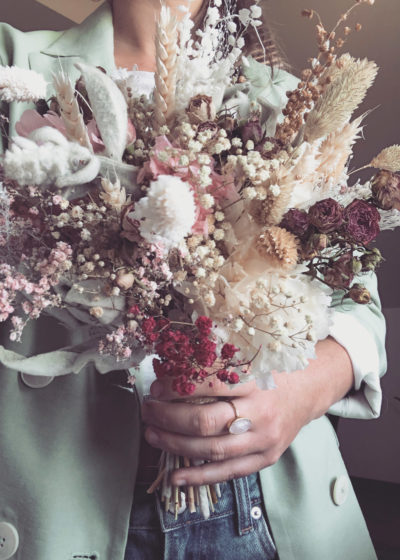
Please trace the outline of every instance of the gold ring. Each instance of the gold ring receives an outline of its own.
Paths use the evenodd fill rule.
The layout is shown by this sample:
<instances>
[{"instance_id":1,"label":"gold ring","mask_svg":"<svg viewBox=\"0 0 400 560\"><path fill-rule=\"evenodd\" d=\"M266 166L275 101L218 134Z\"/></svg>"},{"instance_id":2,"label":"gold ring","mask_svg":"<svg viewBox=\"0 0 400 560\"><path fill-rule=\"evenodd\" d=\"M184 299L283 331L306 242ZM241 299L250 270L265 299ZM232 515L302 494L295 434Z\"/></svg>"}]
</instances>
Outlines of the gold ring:
<instances>
[{"instance_id":1,"label":"gold ring","mask_svg":"<svg viewBox=\"0 0 400 560\"><path fill-rule=\"evenodd\" d=\"M234 435L238 435L243 434L250 430L252 426L252 422L249 418L241 417L238 412L233 400L229 399L223 399L229 404L230 404L233 409L235 415L234 419L227 424L227 428L230 434Z\"/></svg>"}]
</instances>

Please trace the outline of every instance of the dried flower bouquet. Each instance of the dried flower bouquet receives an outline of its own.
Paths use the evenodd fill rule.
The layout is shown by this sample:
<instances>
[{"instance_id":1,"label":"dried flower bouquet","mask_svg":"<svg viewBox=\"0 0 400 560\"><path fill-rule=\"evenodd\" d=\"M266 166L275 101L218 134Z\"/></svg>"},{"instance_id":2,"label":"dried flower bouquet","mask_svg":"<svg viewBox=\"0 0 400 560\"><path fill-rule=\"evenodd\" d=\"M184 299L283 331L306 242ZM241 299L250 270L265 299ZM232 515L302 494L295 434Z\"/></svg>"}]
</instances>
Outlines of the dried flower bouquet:
<instances>
[{"instance_id":1,"label":"dried flower bouquet","mask_svg":"<svg viewBox=\"0 0 400 560\"><path fill-rule=\"evenodd\" d=\"M349 14L359 4L374 4L372 0L359 1L341 16L333 31L327 31L316 11L304 9L303 16L317 20L318 54L299 81L280 69L274 69L291 88L286 98L273 83L271 68L243 55L244 35L249 26L257 30L261 22L259 5L221 17L222 1L209 7L204 28L193 40L190 13L178 23L163 6L156 34L157 66L154 95L146 96L135 93L135 78L127 72L112 76L82 63L76 65L82 76L74 85L64 73L54 76L52 97L47 100L42 79L31 71L0 67L0 101L33 101L37 108L26 111L1 162L0 215L0 321L11 320L11 340L20 341L25 325L46 311L81 334L79 345L28 358L0 346L0 363L36 375L61 375L78 371L92 361L100 372L130 368L129 383L134 383L134 370L147 354L155 354L153 365L157 377L169 376L178 394L192 396L197 385L217 378L231 385L254 378L261 387L273 388L272 370L301 370L315 354L315 343L329 334L331 293L336 290L359 304L368 304L371 296L363 285L363 276L375 270L382 257L370 244L381 230L400 225L400 146L386 148L366 166L379 170L369 181L349 186L349 162L365 116L352 117L375 78L378 67L372 62L338 54L351 30L347 25ZM166 473L176 467L179 458L166 456L164 479L166 506L177 512L182 502L178 490L169 488ZM195 493L205 516L219 493L219 489L186 490L192 510Z\"/></svg>"}]
</instances>

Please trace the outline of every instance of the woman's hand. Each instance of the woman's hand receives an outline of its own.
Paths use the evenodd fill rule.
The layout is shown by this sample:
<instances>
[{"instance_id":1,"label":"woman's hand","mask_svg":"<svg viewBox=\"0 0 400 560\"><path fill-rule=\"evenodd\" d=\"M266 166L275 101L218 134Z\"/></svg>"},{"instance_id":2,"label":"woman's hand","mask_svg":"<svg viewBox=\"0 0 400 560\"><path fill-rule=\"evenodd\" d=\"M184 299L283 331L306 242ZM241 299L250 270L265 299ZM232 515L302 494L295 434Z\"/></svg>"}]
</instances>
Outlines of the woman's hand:
<instances>
[{"instance_id":1,"label":"woman's hand","mask_svg":"<svg viewBox=\"0 0 400 560\"><path fill-rule=\"evenodd\" d=\"M198 467L181 468L173 473L171 483L178 485L194 485L209 484L248 475L277 462L302 427L313 419L319 417L335 402L347 393L353 382L351 362L345 350L333 340L329 338L317 344L317 359L312 361L306 370L290 373L276 373L274 377L277 387L272 390L261 390L252 382L236 386L232 390L223 383L216 381L211 389L206 382L196 390L194 397L207 396L233 398L239 415L252 420L252 428L242 435L231 435L226 427L234 418L234 411L230 404L222 400L211 404L199 405L180 402L171 402L177 395L170 390L168 382L155 381L152 386L152 395L156 400L147 401L143 407L143 418L147 426L145 437L151 445L178 455L211 461Z\"/></svg>"}]
</instances>

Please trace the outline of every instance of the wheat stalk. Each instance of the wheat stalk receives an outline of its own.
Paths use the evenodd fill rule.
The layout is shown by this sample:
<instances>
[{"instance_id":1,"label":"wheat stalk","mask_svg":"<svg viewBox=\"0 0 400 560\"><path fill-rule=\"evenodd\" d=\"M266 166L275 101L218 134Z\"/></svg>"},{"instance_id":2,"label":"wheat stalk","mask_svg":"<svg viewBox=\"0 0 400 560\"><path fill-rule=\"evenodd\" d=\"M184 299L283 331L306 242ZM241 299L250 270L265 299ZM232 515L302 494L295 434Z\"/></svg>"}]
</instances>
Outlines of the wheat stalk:
<instances>
[{"instance_id":1,"label":"wheat stalk","mask_svg":"<svg viewBox=\"0 0 400 560\"><path fill-rule=\"evenodd\" d=\"M67 133L69 140L78 142L81 145L87 148L93 153L93 150L83 118L76 98L74 89L69 78L62 72L53 75L53 79L57 100L60 108L61 114Z\"/></svg>"},{"instance_id":2,"label":"wheat stalk","mask_svg":"<svg viewBox=\"0 0 400 560\"><path fill-rule=\"evenodd\" d=\"M342 69L336 80L331 83L317 102L313 110L308 114L304 130L304 139L309 142L312 142L343 127L350 119L353 113L363 100L367 91L372 84L376 76L378 68L374 62L365 59L348 61Z\"/></svg>"},{"instance_id":3,"label":"wheat stalk","mask_svg":"<svg viewBox=\"0 0 400 560\"><path fill-rule=\"evenodd\" d=\"M395 173L400 171L400 145L393 145L384 149L375 157L374 157L370 163L370 166L375 168L380 169L386 170Z\"/></svg>"},{"instance_id":4,"label":"wheat stalk","mask_svg":"<svg viewBox=\"0 0 400 560\"><path fill-rule=\"evenodd\" d=\"M176 80L176 72L178 43L177 20L171 13L170 9L163 5L160 12L160 17L157 25L156 38L156 62L155 85L154 99L155 105L155 123L158 128L168 123L174 111L174 103Z\"/></svg>"}]
</instances>

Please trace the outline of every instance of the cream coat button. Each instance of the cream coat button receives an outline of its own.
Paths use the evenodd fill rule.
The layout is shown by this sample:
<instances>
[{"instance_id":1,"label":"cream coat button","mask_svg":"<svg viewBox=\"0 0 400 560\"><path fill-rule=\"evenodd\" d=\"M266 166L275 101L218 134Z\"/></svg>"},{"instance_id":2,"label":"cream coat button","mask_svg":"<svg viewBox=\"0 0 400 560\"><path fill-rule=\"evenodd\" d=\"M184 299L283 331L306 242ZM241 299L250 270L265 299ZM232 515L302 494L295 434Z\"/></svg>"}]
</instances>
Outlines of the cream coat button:
<instances>
[{"instance_id":1,"label":"cream coat button","mask_svg":"<svg viewBox=\"0 0 400 560\"><path fill-rule=\"evenodd\" d=\"M346 502L349 492L349 480L347 475L342 475L336 479L333 485L332 493L332 497L333 501L337 506L341 506Z\"/></svg>"},{"instance_id":2,"label":"cream coat button","mask_svg":"<svg viewBox=\"0 0 400 560\"><path fill-rule=\"evenodd\" d=\"M18 548L19 544L19 538L18 533L15 527L9 523L5 522L0 522L0 560L7 560L11 558L16 552Z\"/></svg>"},{"instance_id":3,"label":"cream coat button","mask_svg":"<svg viewBox=\"0 0 400 560\"><path fill-rule=\"evenodd\" d=\"M25 373L21 373L21 378L24 384L29 387L34 389L38 389L43 388L49 385L53 381L54 377L50 376L42 376L30 375Z\"/></svg>"}]
</instances>

